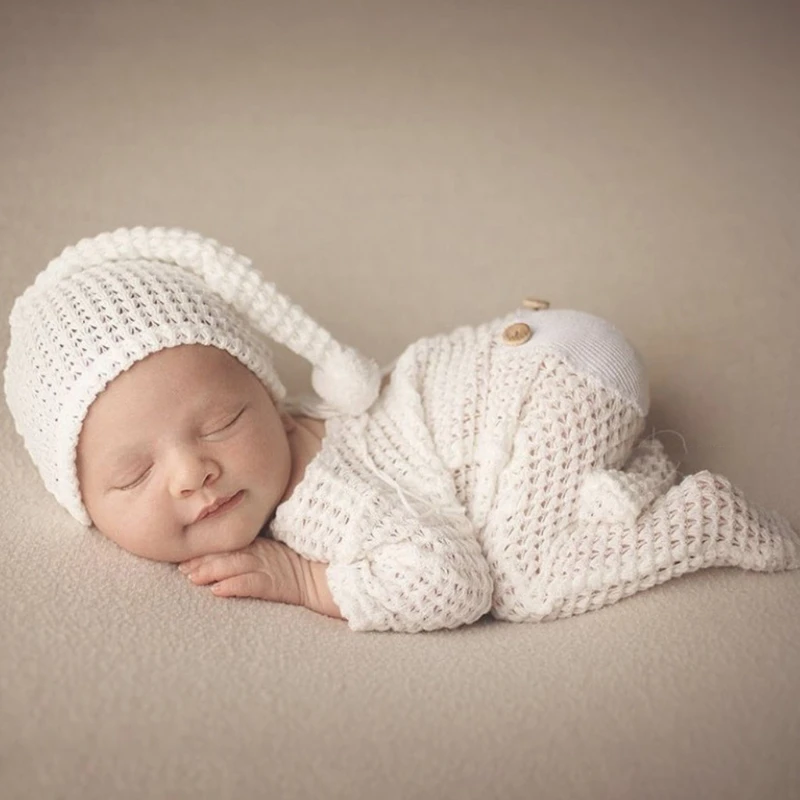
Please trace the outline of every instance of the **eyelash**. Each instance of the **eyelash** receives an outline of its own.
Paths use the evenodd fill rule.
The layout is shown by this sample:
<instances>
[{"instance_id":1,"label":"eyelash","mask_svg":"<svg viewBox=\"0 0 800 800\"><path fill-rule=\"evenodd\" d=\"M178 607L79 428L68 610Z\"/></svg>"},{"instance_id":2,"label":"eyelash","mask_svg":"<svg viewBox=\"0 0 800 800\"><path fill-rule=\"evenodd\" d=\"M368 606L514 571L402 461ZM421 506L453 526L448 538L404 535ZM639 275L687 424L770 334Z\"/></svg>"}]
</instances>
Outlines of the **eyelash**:
<instances>
[{"instance_id":1,"label":"eyelash","mask_svg":"<svg viewBox=\"0 0 800 800\"><path fill-rule=\"evenodd\" d=\"M205 434L205 436L215 435L213 434L219 433L231 427L235 422L239 420L247 406L245 406L240 410L232 420L220 428L213 431L208 434Z\"/></svg>"},{"instance_id":2,"label":"eyelash","mask_svg":"<svg viewBox=\"0 0 800 800\"><path fill-rule=\"evenodd\" d=\"M148 467L145 471L132 482L123 486L117 488L121 491L125 491L134 488L141 483L150 471L151 467Z\"/></svg>"},{"instance_id":3,"label":"eyelash","mask_svg":"<svg viewBox=\"0 0 800 800\"><path fill-rule=\"evenodd\" d=\"M141 483L150 471L151 467L149 467L132 482L123 486L117 487L119 491L126 491L134 488ZM220 428L203 436L210 436L228 429L234 425L241 417L247 407L247 405L240 410L232 420Z\"/></svg>"}]
</instances>

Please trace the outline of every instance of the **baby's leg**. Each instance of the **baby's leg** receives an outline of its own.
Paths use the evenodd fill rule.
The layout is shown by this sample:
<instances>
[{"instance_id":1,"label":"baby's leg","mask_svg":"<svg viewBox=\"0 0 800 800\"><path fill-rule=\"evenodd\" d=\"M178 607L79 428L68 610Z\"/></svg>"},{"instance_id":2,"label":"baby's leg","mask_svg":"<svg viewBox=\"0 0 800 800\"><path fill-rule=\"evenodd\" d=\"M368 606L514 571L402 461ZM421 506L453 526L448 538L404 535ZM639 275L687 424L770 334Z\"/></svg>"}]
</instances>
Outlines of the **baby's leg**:
<instances>
[{"instance_id":1,"label":"baby's leg","mask_svg":"<svg viewBox=\"0 0 800 800\"><path fill-rule=\"evenodd\" d=\"M673 485L678 470L667 455L661 442L655 439L645 439L638 444L629 460L621 470L599 469L587 475L580 489L579 518L587 522L591 520L610 522L634 522L644 508L664 493Z\"/></svg>"},{"instance_id":2,"label":"baby's leg","mask_svg":"<svg viewBox=\"0 0 800 800\"><path fill-rule=\"evenodd\" d=\"M529 613L532 594L540 579L541 566L547 544L560 534L574 529L580 506L580 489L587 475L598 470L616 470L625 464L644 426L644 419L634 406L596 382L576 374L561 358L549 357L544 361L522 410L509 461L499 476L493 506L479 535L494 580L493 613L507 619L525 618Z\"/></svg>"},{"instance_id":3,"label":"baby's leg","mask_svg":"<svg viewBox=\"0 0 800 800\"><path fill-rule=\"evenodd\" d=\"M583 520L558 532L549 541L543 541L541 563L524 612L517 609L505 619L536 621L566 617L597 609L672 578L707 567L737 567L759 571L775 571L800 567L800 537L781 516L748 502L741 492L724 477L704 471L687 477L646 509L633 524Z\"/></svg>"}]
</instances>

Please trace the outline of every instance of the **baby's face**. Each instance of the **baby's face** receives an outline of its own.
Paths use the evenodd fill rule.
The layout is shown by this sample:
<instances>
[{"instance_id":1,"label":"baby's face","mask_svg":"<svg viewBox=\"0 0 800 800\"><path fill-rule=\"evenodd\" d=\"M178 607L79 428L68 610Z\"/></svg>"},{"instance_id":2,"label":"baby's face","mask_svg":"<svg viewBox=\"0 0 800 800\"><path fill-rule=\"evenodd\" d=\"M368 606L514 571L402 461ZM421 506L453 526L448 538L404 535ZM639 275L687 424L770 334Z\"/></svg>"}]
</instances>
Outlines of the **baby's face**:
<instances>
[{"instance_id":1,"label":"baby's face","mask_svg":"<svg viewBox=\"0 0 800 800\"><path fill-rule=\"evenodd\" d=\"M199 555L241 549L253 541L286 492L291 472L291 458L286 429L289 419L280 415L263 384L248 369L223 350L192 344L153 353L113 380L92 404L83 425L77 449L77 466L82 499L94 524L104 535L135 555L159 561L179 562ZM228 499L218 510L202 517L217 502Z\"/></svg>"}]
</instances>

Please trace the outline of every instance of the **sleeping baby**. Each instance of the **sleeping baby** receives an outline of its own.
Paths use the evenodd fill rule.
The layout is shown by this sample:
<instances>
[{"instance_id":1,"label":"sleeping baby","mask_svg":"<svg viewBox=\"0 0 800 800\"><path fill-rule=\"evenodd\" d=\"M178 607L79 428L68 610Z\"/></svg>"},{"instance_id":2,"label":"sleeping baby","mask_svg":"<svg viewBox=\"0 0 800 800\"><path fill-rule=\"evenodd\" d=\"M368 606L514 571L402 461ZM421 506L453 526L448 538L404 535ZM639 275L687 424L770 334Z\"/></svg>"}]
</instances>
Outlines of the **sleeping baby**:
<instances>
[{"instance_id":1,"label":"sleeping baby","mask_svg":"<svg viewBox=\"0 0 800 800\"><path fill-rule=\"evenodd\" d=\"M533 301L503 318L416 341L386 370L336 340L262 277L249 260L212 240L178 229L134 228L82 240L53 260L14 304L4 383L12 418L47 488L74 518L139 557L172 563L190 580L222 597L253 597L299 605L346 621L353 630L422 631L469 625L486 614L509 621L543 621L585 613L688 572L718 565L773 572L800 566L800 539L783 517L755 506L724 477L706 471L680 477L658 440L643 436L649 403L647 375L638 352L615 327L594 316ZM290 400L273 364L270 339L311 361L314 398Z\"/></svg>"}]
</instances>

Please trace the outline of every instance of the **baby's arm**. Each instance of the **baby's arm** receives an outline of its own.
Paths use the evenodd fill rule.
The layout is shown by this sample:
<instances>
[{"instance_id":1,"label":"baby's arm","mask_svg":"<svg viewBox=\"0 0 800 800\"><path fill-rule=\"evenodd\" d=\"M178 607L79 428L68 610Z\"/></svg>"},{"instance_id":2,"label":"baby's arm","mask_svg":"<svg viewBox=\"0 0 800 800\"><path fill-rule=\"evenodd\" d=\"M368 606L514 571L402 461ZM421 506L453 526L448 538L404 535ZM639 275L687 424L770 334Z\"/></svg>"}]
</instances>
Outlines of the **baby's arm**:
<instances>
[{"instance_id":1,"label":"baby's arm","mask_svg":"<svg viewBox=\"0 0 800 800\"><path fill-rule=\"evenodd\" d=\"M332 596L353 630L393 630L409 632L456 627L474 622L490 610L492 597L492 583L487 563L474 536L465 534L441 519L423 524L418 518L391 513L388 518L376 523L372 543L351 560L331 563L327 569L327 577Z\"/></svg>"},{"instance_id":2,"label":"baby's arm","mask_svg":"<svg viewBox=\"0 0 800 800\"><path fill-rule=\"evenodd\" d=\"M361 511L345 518L332 509L341 527L298 532L287 519L273 522L273 535L312 561L329 562L325 574L332 601L353 630L391 630L409 632L456 627L474 622L490 610L493 587L488 565L465 514L437 512L432 508L425 512L418 512L391 487L377 483L363 489Z\"/></svg>"}]
</instances>

